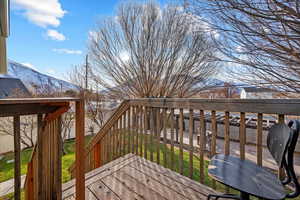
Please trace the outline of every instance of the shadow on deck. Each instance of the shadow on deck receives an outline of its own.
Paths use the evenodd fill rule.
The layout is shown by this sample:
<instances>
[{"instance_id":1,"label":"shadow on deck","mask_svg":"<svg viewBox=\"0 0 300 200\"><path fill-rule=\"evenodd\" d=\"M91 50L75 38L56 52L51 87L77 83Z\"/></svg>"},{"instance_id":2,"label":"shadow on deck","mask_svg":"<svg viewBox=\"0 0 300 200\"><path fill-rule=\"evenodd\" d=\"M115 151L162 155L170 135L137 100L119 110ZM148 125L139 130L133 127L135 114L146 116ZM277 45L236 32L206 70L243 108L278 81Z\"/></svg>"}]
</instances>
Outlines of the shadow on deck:
<instances>
[{"instance_id":1,"label":"shadow on deck","mask_svg":"<svg viewBox=\"0 0 300 200\"><path fill-rule=\"evenodd\" d=\"M155 199L174 200L197 199L198 200L203 199L207 199L207 195L216 192L210 188L172 171L136 155L132 154L128 154L86 174L85 187L86 185L86 200L106 200L110 199L117 200L121 199L124 200L134 200L147 199L151 200ZM68 200L75 199L75 181L71 179L71 181L63 185L63 199Z\"/></svg>"}]
</instances>

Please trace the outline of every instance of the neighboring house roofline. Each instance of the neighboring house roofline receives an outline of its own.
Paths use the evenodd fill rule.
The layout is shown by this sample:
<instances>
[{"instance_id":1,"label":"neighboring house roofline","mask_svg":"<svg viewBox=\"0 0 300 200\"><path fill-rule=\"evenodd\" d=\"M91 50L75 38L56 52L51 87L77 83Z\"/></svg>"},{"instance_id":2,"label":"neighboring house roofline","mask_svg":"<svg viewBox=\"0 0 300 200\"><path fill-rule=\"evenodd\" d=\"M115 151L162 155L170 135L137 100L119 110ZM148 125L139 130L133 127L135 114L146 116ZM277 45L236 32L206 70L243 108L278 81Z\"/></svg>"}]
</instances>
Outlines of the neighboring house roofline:
<instances>
[{"instance_id":1,"label":"neighboring house roofline","mask_svg":"<svg viewBox=\"0 0 300 200\"><path fill-rule=\"evenodd\" d=\"M275 90L273 90L269 88L265 88L253 87L243 87L242 89L246 91L244 92L251 93L258 93L273 92L278 92Z\"/></svg>"},{"instance_id":2,"label":"neighboring house roofline","mask_svg":"<svg viewBox=\"0 0 300 200\"><path fill-rule=\"evenodd\" d=\"M30 96L30 94L29 90L28 90L20 79L9 77L0 77L0 99L3 98L5 98L17 95L24 96Z\"/></svg>"}]
</instances>

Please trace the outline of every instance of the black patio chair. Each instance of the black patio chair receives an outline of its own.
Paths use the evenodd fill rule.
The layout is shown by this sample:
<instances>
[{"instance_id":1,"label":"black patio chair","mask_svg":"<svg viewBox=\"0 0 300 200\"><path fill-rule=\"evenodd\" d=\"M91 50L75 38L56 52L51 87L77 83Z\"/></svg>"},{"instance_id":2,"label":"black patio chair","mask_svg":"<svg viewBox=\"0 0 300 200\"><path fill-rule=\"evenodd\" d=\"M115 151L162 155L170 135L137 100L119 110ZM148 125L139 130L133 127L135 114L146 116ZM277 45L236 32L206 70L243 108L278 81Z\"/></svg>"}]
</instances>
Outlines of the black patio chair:
<instances>
[{"instance_id":1,"label":"black patio chair","mask_svg":"<svg viewBox=\"0 0 300 200\"><path fill-rule=\"evenodd\" d=\"M286 178L282 181L273 173L264 168L259 166L252 162L247 160L242 160L234 156L218 154L212 158L208 170L209 175L215 180L236 190L240 191L240 195L229 194L217 195L212 194L208 196L208 200L212 198L219 199L219 198L247 200L249 199L250 195L260 198L267 199L274 199L296 198L300 193L300 186L294 171L293 156L297 142L300 128L300 122L296 120L292 120L287 124L275 124L270 129L267 138L267 147L279 167L281 167L285 170ZM295 187L294 191L290 193L287 193L283 185L291 184Z\"/></svg>"}]
</instances>

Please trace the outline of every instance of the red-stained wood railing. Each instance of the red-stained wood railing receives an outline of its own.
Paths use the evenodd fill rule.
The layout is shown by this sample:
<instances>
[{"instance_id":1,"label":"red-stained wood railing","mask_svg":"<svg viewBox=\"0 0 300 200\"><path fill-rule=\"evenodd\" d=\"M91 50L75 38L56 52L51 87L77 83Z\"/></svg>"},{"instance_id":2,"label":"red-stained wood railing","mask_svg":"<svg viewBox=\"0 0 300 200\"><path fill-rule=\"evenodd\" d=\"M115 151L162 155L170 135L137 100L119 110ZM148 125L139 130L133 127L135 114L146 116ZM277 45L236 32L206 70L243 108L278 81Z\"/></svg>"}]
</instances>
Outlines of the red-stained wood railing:
<instances>
[{"instance_id":1,"label":"red-stained wood railing","mask_svg":"<svg viewBox=\"0 0 300 200\"><path fill-rule=\"evenodd\" d=\"M112 115L109 119L96 135L91 141L86 150L84 156L89 159L86 163L85 168L85 173L93 169L97 168L106 163L130 152L133 152L129 148L132 143L128 144L125 144L125 139L128 137L132 138L130 131L124 132L120 132L125 130L125 126L128 127L132 127L131 117L132 117L130 113L128 101L124 101ZM75 168L78 166L75 162L70 168L70 170L72 177L75 177ZM123 118L123 127L121 124Z\"/></svg>"}]
</instances>

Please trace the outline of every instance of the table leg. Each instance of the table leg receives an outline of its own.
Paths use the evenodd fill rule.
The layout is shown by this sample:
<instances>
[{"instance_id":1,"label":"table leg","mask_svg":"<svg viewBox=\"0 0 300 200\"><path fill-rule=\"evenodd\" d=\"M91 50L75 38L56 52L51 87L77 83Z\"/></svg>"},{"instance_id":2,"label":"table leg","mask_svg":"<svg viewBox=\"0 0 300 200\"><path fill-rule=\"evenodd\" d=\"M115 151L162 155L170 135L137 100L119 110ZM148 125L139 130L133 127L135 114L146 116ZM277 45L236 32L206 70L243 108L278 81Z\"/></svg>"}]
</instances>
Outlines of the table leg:
<instances>
[{"instance_id":1,"label":"table leg","mask_svg":"<svg viewBox=\"0 0 300 200\"><path fill-rule=\"evenodd\" d=\"M244 200L250 200L250 196L249 194L244 192L240 192L240 197L239 195L231 194L220 194L222 195L218 194L218 195L213 194L209 194L207 200L210 200L214 198L214 200L219 200L219 198L224 199L229 199Z\"/></svg>"},{"instance_id":2,"label":"table leg","mask_svg":"<svg viewBox=\"0 0 300 200\"><path fill-rule=\"evenodd\" d=\"M247 193L243 192L242 191L240 195L241 199L242 200L249 200L250 199L250 195Z\"/></svg>"},{"instance_id":3,"label":"table leg","mask_svg":"<svg viewBox=\"0 0 300 200\"><path fill-rule=\"evenodd\" d=\"M214 200L219 200L220 198L223 199L231 199L242 200L240 196L232 194L220 194L222 195L209 194L207 200L210 200L214 198Z\"/></svg>"}]
</instances>

